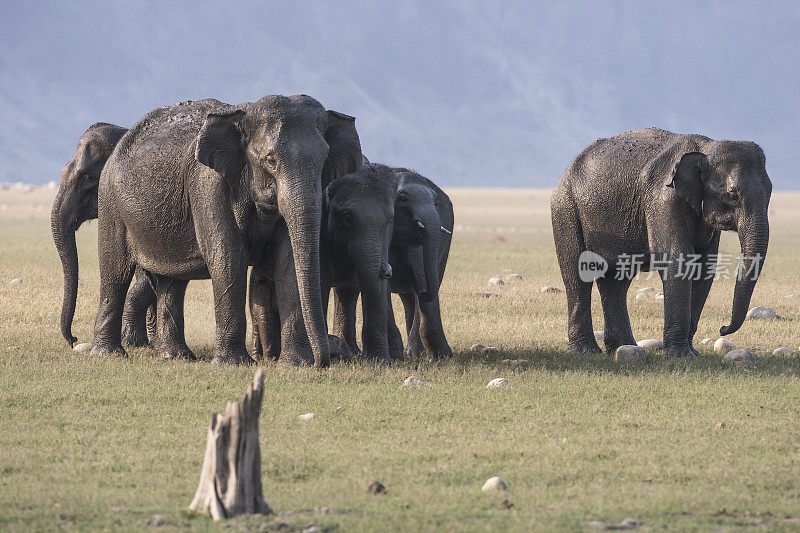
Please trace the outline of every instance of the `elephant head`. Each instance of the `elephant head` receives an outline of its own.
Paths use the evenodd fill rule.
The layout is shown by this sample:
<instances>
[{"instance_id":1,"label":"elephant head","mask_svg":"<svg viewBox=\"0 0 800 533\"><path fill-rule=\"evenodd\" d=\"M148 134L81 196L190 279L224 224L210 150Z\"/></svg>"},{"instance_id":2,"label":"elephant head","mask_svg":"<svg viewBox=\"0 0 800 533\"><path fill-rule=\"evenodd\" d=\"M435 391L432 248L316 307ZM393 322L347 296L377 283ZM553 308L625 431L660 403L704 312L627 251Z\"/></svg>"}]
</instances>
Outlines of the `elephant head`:
<instances>
[{"instance_id":1,"label":"elephant head","mask_svg":"<svg viewBox=\"0 0 800 533\"><path fill-rule=\"evenodd\" d=\"M769 234L768 207L772 190L772 185L765 168L765 157L761 148L755 143L744 141L715 141L705 138L697 138L693 147L679 151L667 185L674 188L676 194L687 202L697 214L714 230L734 230L738 232L741 252L733 301L731 324L720 329L721 335L731 334L738 330L744 322L754 288L767 253Z\"/></svg>"},{"instance_id":2,"label":"elephant head","mask_svg":"<svg viewBox=\"0 0 800 533\"><path fill-rule=\"evenodd\" d=\"M319 251L323 188L329 181L360 168L362 155L353 117L325 110L321 104L308 95L268 96L254 102L235 107L222 114L209 114L198 135L195 153L197 161L215 170L228 179L234 195L250 199L256 208L277 205L278 212L285 219L293 252L303 317L317 366L327 366L329 362L328 338L321 300Z\"/></svg>"},{"instance_id":3,"label":"elephant head","mask_svg":"<svg viewBox=\"0 0 800 533\"><path fill-rule=\"evenodd\" d=\"M443 226L437 207L437 196L433 189L426 184L427 180L418 174L399 168L396 173L399 177L395 205L395 221L393 243L393 248L399 256L403 258L412 273L415 292L422 301L430 301L437 295L439 287L439 275L438 266L441 234L452 231Z\"/></svg>"},{"instance_id":4,"label":"elephant head","mask_svg":"<svg viewBox=\"0 0 800 533\"><path fill-rule=\"evenodd\" d=\"M389 281L392 275L392 268L388 261L394 216L395 180L380 179L373 168L332 181L326 190L325 202L327 214L325 224L325 237L331 247L345 252L349 263L354 266L361 291L363 314L362 342L364 355L368 358L386 362L390 362L387 332L388 301L390 296Z\"/></svg>"},{"instance_id":5,"label":"elephant head","mask_svg":"<svg viewBox=\"0 0 800 533\"><path fill-rule=\"evenodd\" d=\"M75 237L75 233L82 223L98 217L98 183L102 169L118 142L128 129L105 123L98 123L93 125L82 135L72 156L63 167L59 189L53 204L51 214L51 227L54 241L62 263L64 286L60 324L62 334L71 347L77 339L72 334L71 327L76 305L78 282L78 258Z\"/></svg>"}]
</instances>

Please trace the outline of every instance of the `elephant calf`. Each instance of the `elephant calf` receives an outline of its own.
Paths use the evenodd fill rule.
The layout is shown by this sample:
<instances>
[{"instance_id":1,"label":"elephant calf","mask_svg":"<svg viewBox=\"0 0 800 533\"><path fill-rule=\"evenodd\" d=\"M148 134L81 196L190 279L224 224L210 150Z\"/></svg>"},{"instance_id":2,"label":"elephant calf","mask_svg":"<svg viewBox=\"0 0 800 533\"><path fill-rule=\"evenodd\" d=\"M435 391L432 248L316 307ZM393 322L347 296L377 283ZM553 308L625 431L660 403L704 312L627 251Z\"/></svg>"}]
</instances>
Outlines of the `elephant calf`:
<instances>
[{"instance_id":1,"label":"elephant calf","mask_svg":"<svg viewBox=\"0 0 800 533\"><path fill-rule=\"evenodd\" d=\"M600 352L593 335L590 300L593 278L597 281L605 318L605 346L610 353L620 345L635 344L627 311L626 293L637 270L658 270L664 284L664 357L698 355L691 343L714 277L721 230L735 230L739 234L742 256L733 300L731 324L720 329L723 336L741 328L766 253L769 239L768 209L772 188L765 166L765 155L759 146L749 141L718 141L699 135L683 135L653 128L620 133L607 139L599 139L582 151L567 168L554 190L550 204L555 245L568 301L570 350L581 352ZM686 263L693 260L695 265L690 271ZM599 272L604 261L608 271Z\"/></svg>"}]
</instances>

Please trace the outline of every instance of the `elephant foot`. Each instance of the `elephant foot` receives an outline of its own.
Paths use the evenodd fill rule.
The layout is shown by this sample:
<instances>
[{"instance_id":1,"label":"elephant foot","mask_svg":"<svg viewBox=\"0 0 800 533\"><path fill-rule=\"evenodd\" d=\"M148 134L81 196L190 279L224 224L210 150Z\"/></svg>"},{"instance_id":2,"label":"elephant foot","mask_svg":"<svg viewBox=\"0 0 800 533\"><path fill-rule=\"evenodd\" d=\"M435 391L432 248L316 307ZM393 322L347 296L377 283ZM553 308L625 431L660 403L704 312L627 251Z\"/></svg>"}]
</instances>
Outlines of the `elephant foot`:
<instances>
[{"instance_id":1,"label":"elephant foot","mask_svg":"<svg viewBox=\"0 0 800 533\"><path fill-rule=\"evenodd\" d=\"M364 353L361 358L364 362L378 366L385 366L387 367L392 365L392 360L388 354L383 354L379 356L373 356L368 353Z\"/></svg>"},{"instance_id":2,"label":"elephant foot","mask_svg":"<svg viewBox=\"0 0 800 533\"><path fill-rule=\"evenodd\" d=\"M124 348L120 345L104 344L93 344L90 355L97 356L105 355L117 357L127 357L128 355Z\"/></svg>"},{"instance_id":3,"label":"elephant foot","mask_svg":"<svg viewBox=\"0 0 800 533\"><path fill-rule=\"evenodd\" d=\"M313 350L309 347L305 349L294 347L282 349L279 357L278 362L291 366L314 366L315 361L314 360Z\"/></svg>"},{"instance_id":4,"label":"elephant foot","mask_svg":"<svg viewBox=\"0 0 800 533\"><path fill-rule=\"evenodd\" d=\"M164 343L160 343L152 349L162 358L166 360L180 360L195 361L196 357L186 344L180 343L168 344Z\"/></svg>"},{"instance_id":5,"label":"elephant foot","mask_svg":"<svg viewBox=\"0 0 800 533\"><path fill-rule=\"evenodd\" d=\"M240 348L230 348L223 351L216 350L212 359L212 364L227 365L253 365L255 362L244 347Z\"/></svg>"},{"instance_id":6,"label":"elephant foot","mask_svg":"<svg viewBox=\"0 0 800 533\"><path fill-rule=\"evenodd\" d=\"M339 337L329 334L328 337L329 341L331 361L333 362L337 361L346 362L351 362L356 355L345 341Z\"/></svg>"},{"instance_id":7,"label":"elephant foot","mask_svg":"<svg viewBox=\"0 0 800 533\"><path fill-rule=\"evenodd\" d=\"M391 360L395 361L399 361L404 359L404 348L401 341L400 343L390 343L389 348L389 355Z\"/></svg>"},{"instance_id":8,"label":"elephant foot","mask_svg":"<svg viewBox=\"0 0 800 533\"><path fill-rule=\"evenodd\" d=\"M700 353L694 348L692 344L690 344L689 347L694 357L702 357Z\"/></svg>"},{"instance_id":9,"label":"elephant foot","mask_svg":"<svg viewBox=\"0 0 800 533\"><path fill-rule=\"evenodd\" d=\"M594 339L584 341L570 342L569 347L569 352L571 353L584 355L587 354L598 354L603 353L599 346Z\"/></svg>"},{"instance_id":10,"label":"elephant foot","mask_svg":"<svg viewBox=\"0 0 800 533\"><path fill-rule=\"evenodd\" d=\"M675 359L679 358L692 359L696 356L697 352L690 346L686 345L678 346L673 345L665 347L663 354L663 359Z\"/></svg>"},{"instance_id":11,"label":"elephant foot","mask_svg":"<svg viewBox=\"0 0 800 533\"><path fill-rule=\"evenodd\" d=\"M135 328L127 326L124 326L122 332L121 342L123 346L132 347L134 348L145 347L149 345L147 331L139 328Z\"/></svg>"}]
</instances>

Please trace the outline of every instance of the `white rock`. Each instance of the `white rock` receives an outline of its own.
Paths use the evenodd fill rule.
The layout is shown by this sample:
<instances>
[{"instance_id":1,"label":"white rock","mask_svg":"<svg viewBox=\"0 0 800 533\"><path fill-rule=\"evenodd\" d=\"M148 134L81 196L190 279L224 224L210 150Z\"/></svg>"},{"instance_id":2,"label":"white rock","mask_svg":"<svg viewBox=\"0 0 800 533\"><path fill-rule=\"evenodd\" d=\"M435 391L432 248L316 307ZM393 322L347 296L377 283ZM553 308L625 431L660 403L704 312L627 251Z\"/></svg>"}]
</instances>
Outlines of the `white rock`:
<instances>
[{"instance_id":1,"label":"white rock","mask_svg":"<svg viewBox=\"0 0 800 533\"><path fill-rule=\"evenodd\" d=\"M704 346L709 345L713 343L713 339L711 338L705 338L700 341L700 344Z\"/></svg>"},{"instance_id":2,"label":"white rock","mask_svg":"<svg viewBox=\"0 0 800 533\"><path fill-rule=\"evenodd\" d=\"M652 296L648 293L641 293L641 292L636 294L635 299L637 301L641 301L648 300L652 299Z\"/></svg>"},{"instance_id":3,"label":"white rock","mask_svg":"<svg viewBox=\"0 0 800 533\"><path fill-rule=\"evenodd\" d=\"M13 278L9 283L9 285L16 285L21 283L23 281L19 278Z\"/></svg>"},{"instance_id":4,"label":"white rock","mask_svg":"<svg viewBox=\"0 0 800 533\"><path fill-rule=\"evenodd\" d=\"M753 355L749 350L741 349L734 349L725 354L723 358L723 363L745 363L751 365L755 365L755 359Z\"/></svg>"},{"instance_id":5,"label":"white rock","mask_svg":"<svg viewBox=\"0 0 800 533\"><path fill-rule=\"evenodd\" d=\"M486 355L495 355L499 354L499 349L495 347L490 346L486 347L485 347L481 350L481 354Z\"/></svg>"},{"instance_id":6,"label":"white rock","mask_svg":"<svg viewBox=\"0 0 800 533\"><path fill-rule=\"evenodd\" d=\"M470 348L470 351L477 352L481 352L486 346L480 343L475 343L477 344L473 344Z\"/></svg>"},{"instance_id":7,"label":"white rock","mask_svg":"<svg viewBox=\"0 0 800 533\"><path fill-rule=\"evenodd\" d=\"M657 293L654 298L656 300L663 300L664 298L664 297L663 293Z\"/></svg>"},{"instance_id":8,"label":"white rock","mask_svg":"<svg viewBox=\"0 0 800 533\"><path fill-rule=\"evenodd\" d=\"M509 385L509 381L505 378L495 378L490 381L486 386L486 388L498 388L502 387L507 386Z\"/></svg>"},{"instance_id":9,"label":"white rock","mask_svg":"<svg viewBox=\"0 0 800 533\"><path fill-rule=\"evenodd\" d=\"M482 491L491 491L498 490L503 491L508 490L507 484L499 476L495 476L490 478L484 483L482 487Z\"/></svg>"},{"instance_id":10,"label":"white rock","mask_svg":"<svg viewBox=\"0 0 800 533\"><path fill-rule=\"evenodd\" d=\"M646 350L660 350L664 348L664 342L659 339L647 339L636 342L638 346L643 348Z\"/></svg>"},{"instance_id":11,"label":"white rock","mask_svg":"<svg viewBox=\"0 0 800 533\"><path fill-rule=\"evenodd\" d=\"M73 349L76 352L90 352L92 348L92 344L90 343L81 343L74 346Z\"/></svg>"},{"instance_id":12,"label":"white rock","mask_svg":"<svg viewBox=\"0 0 800 533\"><path fill-rule=\"evenodd\" d=\"M654 293L656 292L655 288L651 287L645 287L640 289L636 292L641 293Z\"/></svg>"},{"instance_id":13,"label":"white rock","mask_svg":"<svg viewBox=\"0 0 800 533\"><path fill-rule=\"evenodd\" d=\"M504 281L501 278L497 277L493 277L488 280L488 284L492 286L500 286L504 285Z\"/></svg>"},{"instance_id":14,"label":"white rock","mask_svg":"<svg viewBox=\"0 0 800 533\"><path fill-rule=\"evenodd\" d=\"M615 353L615 361L619 363L638 362L646 359L646 352L645 348L635 345L625 345L618 347Z\"/></svg>"},{"instance_id":15,"label":"white rock","mask_svg":"<svg viewBox=\"0 0 800 533\"><path fill-rule=\"evenodd\" d=\"M553 293L553 294L562 292L560 288L553 286L545 286L541 288L541 293Z\"/></svg>"},{"instance_id":16,"label":"white rock","mask_svg":"<svg viewBox=\"0 0 800 533\"><path fill-rule=\"evenodd\" d=\"M315 416L315 414L310 412L298 416L299 419L303 421L305 421L313 419Z\"/></svg>"},{"instance_id":17,"label":"white rock","mask_svg":"<svg viewBox=\"0 0 800 533\"><path fill-rule=\"evenodd\" d=\"M404 386L418 387L425 386L431 386L432 384L416 376L410 376L404 380L403 385Z\"/></svg>"},{"instance_id":18,"label":"white rock","mask_svg":"<svg viewBox=\"0 0 800 533\"><path fill-rule=\"evenodd\" d=\"M773 351L773 355L787 355L793 353L793 349L786 347L779 347Z\"/></svg>"},{"instance_id":19,"label":"white rock","mask_svg":"<svg viewBox=\"0 0 800 533\"><path fill-rule=\"evenodd\" d=\"M754 307L748 311L746 317L749 319L774 319L778 316L776 312L772 309L768 307Z\"/></svg>"},{"instance_id":20,"label":"white rock","mask_svg":"<svg viewBox=\"0 0 800 533\"><path fill-rule=\"evenodd\" d=\"M520 274L513 273L505 276L505 281L511 282L515 281L519 281L523 280L523 276Z\"/></svg>"},{"instance_id":21,"label":"white rock","mask_svg":"<svg viewBox=\"0 0 800 533\"><path fill-rule=\"evenodd\" d=\"M720 355L724 355L733 350L737 349L736 345L731 341L725 338L718 338L714 343L714 352Z\"/></svg>"},{"instance_id":22,"label":"white rock","mask_svg":"<svg viewBox=\"0 0 800 533\"><path fill-rule=\"evenodd\" d=\"M604 339L604 331L594 331L594 334L596 341L603 341Z\"/></svg>"}]
</instances>

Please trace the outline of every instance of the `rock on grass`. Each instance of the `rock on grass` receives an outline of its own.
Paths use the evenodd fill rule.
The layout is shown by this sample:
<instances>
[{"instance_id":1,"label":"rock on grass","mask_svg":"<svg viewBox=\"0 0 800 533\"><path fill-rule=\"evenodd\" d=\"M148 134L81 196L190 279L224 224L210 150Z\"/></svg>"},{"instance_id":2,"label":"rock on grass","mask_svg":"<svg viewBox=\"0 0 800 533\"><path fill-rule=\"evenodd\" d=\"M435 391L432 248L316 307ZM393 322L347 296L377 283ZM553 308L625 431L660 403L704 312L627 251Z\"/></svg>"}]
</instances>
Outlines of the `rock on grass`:
<instances>
[{"instance_id":1,"label":"rock on grass","mask_svg":"<svg viewBox=\"0 0 800 533\"><path fill-rule=\"evenodd\" d=\"M489 278L488 283L491 286L500 286L504 285L504 281L501 278L497 277L491 277L493 278Z\"/></svg>"},{"instance_id":2,"label":"rock on grass","mask_svg":"<svg viewBox=\"0 0 800 533\"><path fill-rule=\"evenodd\" d=\"M733 350L737 349L736 345L731 341L725 338L718 338L714 343L714 352L720 355L724 355Z\"/></svg>"},{"instance_id":3,"label":"rock on grass","mask_svg":"<svg viewBox=\"0 0 800 533\"><path fill-rule=\"evenodd\" d=\"M775 349L772 353L774 354L772 355L788 355L793 353L795 351L790 348L786 347L780 347Z\"/></svg>"},{"instance_id":4,"label":"rock on grass","mask_svg":"<svg viewBox=\"0 0 800 533\"><path fill-rule=\"evenodd\" d=\"M521 274L513 273L505 276L505 281L508 282L520 281L523 280L523 276Z\"/></svg>"},{"instance_id":5,"label":"rock on grass","mask_svg":"<svg viewBox=\"0 0 800 533\"><path fill-rule=\"evenodd\" d=\"M310 412L298 416L299 420L304 421L310 420L314 418L315 414Z\"/></svg>"},{"instance_id":6,"label":"rock on grass","mask_svg":"<svg viewBox=\"0 0 800 533\"><path fill-rule=\"evenodd\" d=\"M90 352L92 348L92 344L90 343L81 343L74 346L73 349L76 352L84 353L86 352Z\"/></svg>"},{"instance_id":7,"label":"rock on grass","mask_svg":"<svg viewBox=\"0 0 800 533\"><path fill-rule=\"evenodd\" d=\"M499 388L504 387L509 385L509 381L505 378L496 378L494 379L493 379L487 383L486 388Z\"/></svg>"},{"instance_id":8,"label":"rock on grass","mask_svg":"<svg viewBox=\"0 0 800 533\"><path fill-rule=\"evenodd\" d=\"M643 347L635 345L624 345L619 347L618 347L615 353L615 361L619 363L629 363L642 361L646 359L646 351Z\"/></svg>"},{"instance_id":9,"label":"rock on grass","mask_svg":"<svg viewBox=\"0 0 800 533\"><path fill-rule=\"evenodd\" d=\"M562 292L560 288L553 286L544 286L539 290L544 294L557 294Z\"/></svg>"},{"instance_id":10,"label":"rock on grass","mask_svg":"<svg viewBox=\"0 0 800 533\"><path fill-rule=\"evenodd\" d=\"M470 351L477 352L481 352L486 346L480 343L475 343L470 347Z\"/></svg>"},{"instance_id":11,"label":"rock on grass","mask_svg":"<svg viewBox=\"0 0 800 533\"><path fill-rule=\"evenodd\" d=\"M491 356L498 355L499 353L499 349L495 347L491 346L487 346L487 347L482 348L481 353L482 355Z\"/></svg>"},{"instance_id":12,"label":"rock on grass","mask_svg":"<svg viewBox=\"0 0 800 533\"><path fill-rule=\"evenodd\" d=\"M711 338L705 338L700 341L700 345L705 346L714 344L713 343L713 339Z\"/></svg>"},{"instance_id":13,"label":"rock on grass","mask_svg":"<svg viewBox=\"0 0 800 533\"><path fill-rule=\"evenodd\" d=\"M778 317L777 313L772 309L768 307L754 307L747 312L746 319L774 319Z\"/></svg>"},{"instance_id":14,"label":"rock on grass","mask_svg":"<svg viewBox=\"0 0 800 533\"><path fill-rule=\"evenodd\" d=\"M409 376L403 381L403 386L414 387L432 386L432 384L416 376Z\"/></svg>"},{"instance_id":15,"label":"rock on grass","mask_svg":"<svg viewBox=\"0 0 800 533\"><path fill-rule=\"evenodd\" d=\"M664 348L664 342L659 339L647 339L636 342L638 346L643 348L646 350L660 350Z\"/></svg>"},{"instance_id":16,"label":"rock on grass","mask_svg":"<svg viewBox=\"0 0 800 533\"><path fill-rule=\"evenodd\" d=\"M504 491L508 490L507 484L499 476L495 476L488 479L483 485L481 490L486 492L491 491Z\"/></svg>"},{"instance_id":17,"label":"rock on grass","mask_svg":"<svg viewBox=\"0 0 800 533\"><path fill-rule=\"evenodd\" d=\"M369 484L367 488L367 492L374 494L381 494L386 493L386 488L380 481L374 480Z\"/></svg>"},{"instance_id":18,"label":"rock on grass","mask_svg":"<svg viewBox=\"0 0 800 533\"><path fill-rule=\"evenodd\" d=\"M723 363L738 364L742 364L755 365L755 359L753 355L749 350L743 349L734 349L725 354L723 358Z\"/></svg>"},{"instance_id":19,"label":"rock on grass","mask_svg":"<svg viewBox=\"0 0 800 533\"><path fill-rule=\"evenodd\" d=\"M13 278L9 283L9 285L17 285L21 283L23 281L19 278Z\"/></svg>"},{"instance_id":20,"label":"rock on grass","mask_svg":"<svg viewBox=\"0 0 800 533\"><path fill-rule=\"evenodd\" d=\"M642 292L640 292L636 294L635 299L637 301L644 301L652 299L652 297L650 293Z\"/></svg>"}]
</instances>

